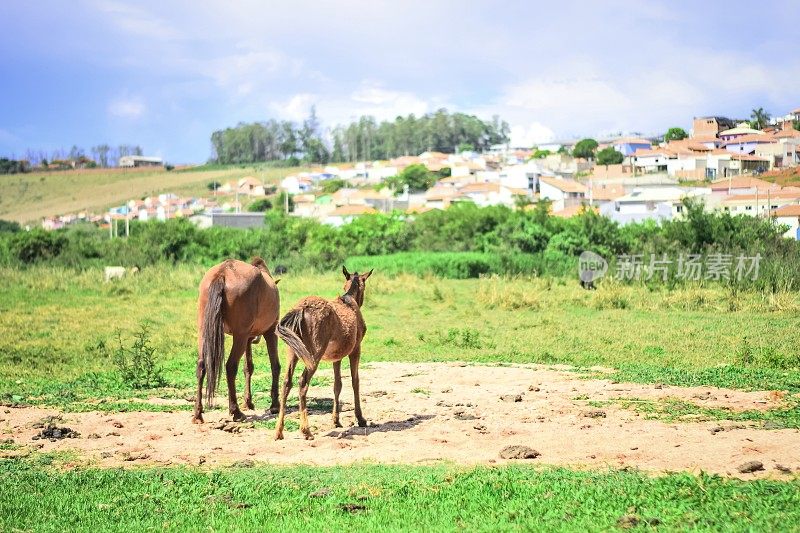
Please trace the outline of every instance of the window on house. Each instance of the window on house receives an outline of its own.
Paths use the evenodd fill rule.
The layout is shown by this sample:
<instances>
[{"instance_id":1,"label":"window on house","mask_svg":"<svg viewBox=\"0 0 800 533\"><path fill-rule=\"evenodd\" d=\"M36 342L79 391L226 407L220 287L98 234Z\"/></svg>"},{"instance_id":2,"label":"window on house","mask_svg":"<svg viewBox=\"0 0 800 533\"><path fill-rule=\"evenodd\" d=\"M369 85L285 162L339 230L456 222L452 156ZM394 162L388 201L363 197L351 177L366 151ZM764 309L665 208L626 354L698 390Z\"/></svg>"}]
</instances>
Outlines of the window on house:
<instances>
[{"instance_id":1,"label":"window on house","mask_svg":"<svg viewBox=\"0 0 800 533\"><path fill-rule=\"evenodd\" d=\"M747 206L746 205L745 210L752 210L752 206Z\"/></svg>"},{"instance_id":2,"label":"window on house","mask_svg":"<svg viewBox=\"0 0 800 533\"><path fill-rule=\"evenodd\" d=\"M683 208L683 206L681 205L677 205L676 208L676 212L681 213Z\"/></svg>"}]
</instances>

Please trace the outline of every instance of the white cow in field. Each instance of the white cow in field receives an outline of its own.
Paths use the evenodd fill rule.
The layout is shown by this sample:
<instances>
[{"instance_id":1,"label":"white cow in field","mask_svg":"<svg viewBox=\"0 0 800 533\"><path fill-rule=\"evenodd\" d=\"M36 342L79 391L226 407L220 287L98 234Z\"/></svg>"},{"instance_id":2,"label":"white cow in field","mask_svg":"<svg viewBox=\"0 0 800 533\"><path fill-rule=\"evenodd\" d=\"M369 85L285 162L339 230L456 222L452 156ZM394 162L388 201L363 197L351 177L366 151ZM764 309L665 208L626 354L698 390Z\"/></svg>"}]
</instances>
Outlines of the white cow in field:
<instances>
[{"instance_id":1,"label":"white cow in field","mask_svg":"<svg viewBox=\"0 0 800 533\"><path fill-rule=\"evenodd\" d=\"M139 270L139 268L135 266L131 268L127 269L121 266L105 266L105 281L108 282L113 279L121 279L127 274L131 275L136 274Z\"/></svg>"}]
</instances>

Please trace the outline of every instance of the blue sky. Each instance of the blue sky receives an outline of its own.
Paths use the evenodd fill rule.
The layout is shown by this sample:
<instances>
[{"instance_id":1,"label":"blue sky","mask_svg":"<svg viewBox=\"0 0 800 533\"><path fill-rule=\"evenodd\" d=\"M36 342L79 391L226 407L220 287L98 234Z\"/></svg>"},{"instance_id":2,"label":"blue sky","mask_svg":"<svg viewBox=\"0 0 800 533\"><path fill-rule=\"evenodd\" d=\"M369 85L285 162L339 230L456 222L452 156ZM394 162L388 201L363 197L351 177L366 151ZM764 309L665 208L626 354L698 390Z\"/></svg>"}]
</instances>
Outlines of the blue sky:
<instances>
[{"instance_id":1,"label":"blue sky","mask_svg":"<svg viewBox=\"0 0 800 533\"><path fill-rule=\"evenodd\" d=\"M27 1L6 0L0 4L0 60L4 76L0 88L0 155L23 155L27 148L50 150L78 145L86 148L102 142L138 144L174 163L201 162L208 158L211 131L238 123L272 118L302 120L313 104L327 128L365 113L387 120L399 114L421 114L442 107L486 117L497 113L512 125L515 142L530 144L551 139L623 131L658 133L671 126L691 127L692 116L715 114L746 118L753 107L762 106L775 115L800 107L800 1L739 2L579 1L498 3L451 1L407 2L123 1L119 0Z\"/></svg>"}]
</instances>

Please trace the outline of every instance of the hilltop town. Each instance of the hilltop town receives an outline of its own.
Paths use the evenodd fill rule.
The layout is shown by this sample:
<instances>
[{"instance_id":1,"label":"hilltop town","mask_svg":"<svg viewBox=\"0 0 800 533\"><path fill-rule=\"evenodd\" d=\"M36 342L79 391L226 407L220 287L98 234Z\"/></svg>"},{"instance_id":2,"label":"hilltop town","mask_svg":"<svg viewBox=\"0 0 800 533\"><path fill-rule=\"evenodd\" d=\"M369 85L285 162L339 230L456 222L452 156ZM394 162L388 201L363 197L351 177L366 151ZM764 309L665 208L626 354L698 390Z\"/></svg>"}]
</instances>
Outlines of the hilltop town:
<instances>
[{"instance_id":1,"label":"hilltop town","mask_svg":"<svg viewBox=\"0 0 800 533\"><path fill-rule=\"evenodd\" d=\"M690 132L675 128L660 138L627 137L550 143L524 149L498 144L484 151L464 150L450 154L432 151L385 160L328 165L287 175L278 183L266 183L254 175L210 187L207 197L182 197L169 193L129 201L102 214L82 213L44 219L43 227L52 230L81 219L112 226L112 232L120 233L120 222L189 218L203 227L222 225L250 227L263 225L263 208L284 209L294 216L314 218L337 227L361 215L398 212L409 216L434 209L444 209L457 202L472 202L479 206L501 205L523 209L541 200L549 200L552 216L571 217L589 208L621 224L648 219L665 220L681 216L685 197L701 199L708 209L753 216L770 217L790 227L785 236L797 239L800 225L800 180L796 171L800 162L800 109L796 109L763 125L716 116L694 118Z\"/></svg>"}]
</instances>

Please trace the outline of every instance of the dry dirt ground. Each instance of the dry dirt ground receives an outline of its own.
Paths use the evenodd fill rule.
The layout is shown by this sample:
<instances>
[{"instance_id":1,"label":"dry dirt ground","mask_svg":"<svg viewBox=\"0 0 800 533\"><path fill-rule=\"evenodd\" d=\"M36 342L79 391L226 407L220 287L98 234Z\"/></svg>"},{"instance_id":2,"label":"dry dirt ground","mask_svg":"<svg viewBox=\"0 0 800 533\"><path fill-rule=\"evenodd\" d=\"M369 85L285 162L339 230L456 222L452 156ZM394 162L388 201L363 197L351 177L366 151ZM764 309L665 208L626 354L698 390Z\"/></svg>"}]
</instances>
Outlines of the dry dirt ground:
<instances>
[{"instance_id":1,"label":"dry dirt ground","mask_svg":"<svg viewBox=\"0 0 800 533\"><path fill-rule=\"evenodd\" d=\"M192 425L190 412L64 413L59 423L80 433L80 437L60 440L32 440L40 430L32 426L43 417L60 413L46 408L7 408L0 411L0 435L26 447L2 453L7 455L41 447L41 451L74 451L78 462L103 466L197 464L225 466L243 461L249 463L331 465L359 462L388 463L420 463L447 461L462 464L501 464L500 449L510 445L531 446L541 455L525 462L583 468L630 467L655 472L675 471L708 472L746 478L762 477L785 478L800 473L800 431L793 429L768 430L726 421L672 422L650 420L616 404L595 408L586 400L679 398L706 407L725 407L741 410L780 408L782 400L769 392L746 392L705 387L691 388L613 382L605 379L583 379L572 371L535 365L503 367L442 363L372 363L361 370L362 405L370 426L365 428L353 427L352 394L347 377L341 397L345 402L341 428L332 428L329 408L333 386L312 385L308 397L315 399L310 418L315 439L306 442L294 424L283 441L273 441L274 431L264 424L275 416L263 413L269 400L262 394L256 395L257 412L249 412L249 422L220 429L228 413L218 410L207 412L205 425ZM762 461L765 470L741 475L736 467L748 461ZM294 408L286 419L297 421L298 415ZM332 376L330 366L317 373Z\"/></svg>"}]
</instances>

